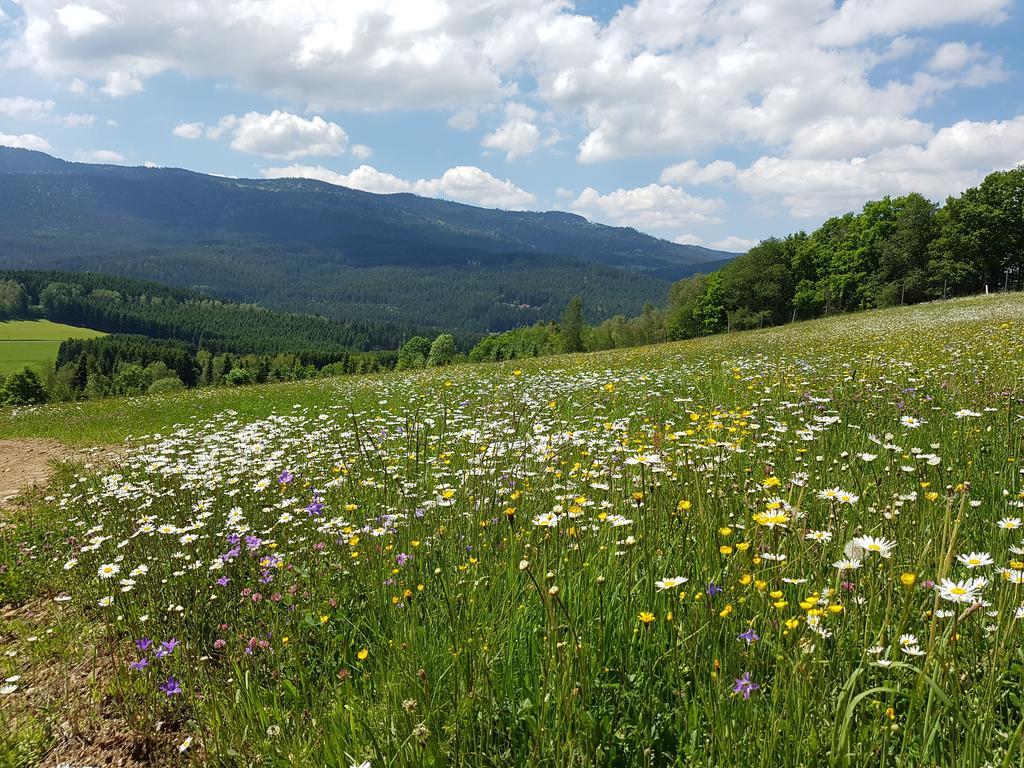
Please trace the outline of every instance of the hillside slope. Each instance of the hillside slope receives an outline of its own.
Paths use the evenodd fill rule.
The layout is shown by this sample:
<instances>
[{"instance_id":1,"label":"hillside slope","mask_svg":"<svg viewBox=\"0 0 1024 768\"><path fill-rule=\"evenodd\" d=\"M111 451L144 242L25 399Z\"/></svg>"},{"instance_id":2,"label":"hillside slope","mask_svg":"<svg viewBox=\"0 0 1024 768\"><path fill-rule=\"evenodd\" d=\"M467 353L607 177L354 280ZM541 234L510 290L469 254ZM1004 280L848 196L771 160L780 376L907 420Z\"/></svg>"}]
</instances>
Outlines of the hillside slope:
<instances>
[{"instance_id":1,"label":"hillside slope","mask_svg":"<svg viewBox=\"0 0 1024 768\"><path fill-rule=\"evenodd\" d=\"M556 316L572 293L581 293L592 319L638 312L646 301L660 302L670 280L715 268L735 254L665 242L630 229L594 224L574 214L498 211L404 194L378 195L315 181L227 179L181 170L68 163L38 152L0 148L0 267L94 270L206 289L231 299L261 302L280 309L320 312L337 318L403 322L477 332L499 330Z\"/></svg>"}]
</instances>

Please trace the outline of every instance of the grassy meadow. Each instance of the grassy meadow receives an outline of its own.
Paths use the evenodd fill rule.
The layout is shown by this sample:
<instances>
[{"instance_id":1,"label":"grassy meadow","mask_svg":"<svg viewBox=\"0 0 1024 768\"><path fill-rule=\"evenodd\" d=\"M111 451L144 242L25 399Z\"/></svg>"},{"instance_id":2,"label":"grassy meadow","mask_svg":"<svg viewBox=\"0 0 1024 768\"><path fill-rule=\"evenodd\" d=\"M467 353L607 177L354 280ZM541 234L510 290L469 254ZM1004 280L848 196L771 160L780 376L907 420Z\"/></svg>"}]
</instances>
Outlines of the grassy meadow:
<instances>
[{"instance_id":1,"label":"grassy meadow","mask_svg":"<svg viewBox=\"0 0 1024 768\"><path fill-rule=\"evenodd\" d=\"M62 340L70 338L95 338L105 334L86 328L82 328L44 320L10 320L0 322L0 374L8 374L28 367L40 370L52 367Z\"/></svg>"},{"instance_id":2,"label":"grassy meadow","mask_svg":"<svg viewBox=\"0 0 1024 768\"><path fill-rule=\"evenodd\" d=\"M26 408L0 413L0 436L49 436L77 446L126 444L116 464L65 468L45 497L9 514L0 532L0 600L8 609L0 623L0 764L36 765L55 748L116 721L119 737L139 745L134 758L167 765L258 766L1020 766L1024 755L1024 295L947 301L639 349L397 374ZM74 700L51 679L59 669L88 670L84 693Z\"/></svg>"}]
</instances>

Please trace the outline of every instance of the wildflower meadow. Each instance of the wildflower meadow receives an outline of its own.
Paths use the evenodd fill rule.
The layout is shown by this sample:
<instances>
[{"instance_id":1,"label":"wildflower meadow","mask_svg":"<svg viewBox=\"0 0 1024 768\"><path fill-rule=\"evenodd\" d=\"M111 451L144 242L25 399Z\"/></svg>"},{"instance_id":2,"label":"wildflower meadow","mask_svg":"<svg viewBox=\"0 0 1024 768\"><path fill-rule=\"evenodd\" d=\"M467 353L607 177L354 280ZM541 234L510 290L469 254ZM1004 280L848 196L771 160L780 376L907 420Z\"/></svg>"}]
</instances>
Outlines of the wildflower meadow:
<instances>
[{"instance_id":1,"label":"wildflower meadow","mask_svg":"<svg viewBox=\"0 0 1024 768\"><path fill-rule=\"evenodd\" d=\"M284 766L1021 766L1024 756L1024 299L1002 296L937 303L632 350L205 394L176 394L131 401L28 409L6 416L5 428L21 434L95 422L133 437L116 461L67 468L29 510L7 516L0 541L7 568L0 578L5 605L36 605L44 620L6 623L0 667L7 754L14 763L27 728L53 741L62 717L57 693L49 703L19 704L42 673L88 642L98 709L135 738L160 744L151 759L167 765ZM60 649L38 650L47 637L60 636ZM159 423L164 403L175 419Z\"/></svg>"}]
</instances>

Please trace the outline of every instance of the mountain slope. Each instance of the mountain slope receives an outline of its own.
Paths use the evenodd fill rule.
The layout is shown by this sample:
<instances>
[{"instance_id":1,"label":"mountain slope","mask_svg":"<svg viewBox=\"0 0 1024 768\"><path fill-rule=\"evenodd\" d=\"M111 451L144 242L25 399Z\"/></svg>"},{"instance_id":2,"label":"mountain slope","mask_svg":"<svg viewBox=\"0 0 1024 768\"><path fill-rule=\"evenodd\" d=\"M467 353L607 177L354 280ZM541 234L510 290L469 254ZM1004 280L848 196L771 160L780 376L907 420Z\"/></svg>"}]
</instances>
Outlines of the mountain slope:
<instances>
[{"instance_id":1,"label":"mountain slope","mask_svg":"<svg viewBox=\"0 0 1024 768\"><path fill-rule=\"evenodd\" d=\"M497 211L406 194L378 195L308 180L252 180L220 178L176 169L156 169L69 163L38 152L0 148L0 267L90 269L202 288L227 297L295 311L314 311L336 317L405 322L479 332L502 329L556 316L572 293L580 292L593 319L638 311L645 301L661 301L669 281L714 266L734 255L660 240L629 229L603 226L571 214Z\"/></svg>"}]
</instances>

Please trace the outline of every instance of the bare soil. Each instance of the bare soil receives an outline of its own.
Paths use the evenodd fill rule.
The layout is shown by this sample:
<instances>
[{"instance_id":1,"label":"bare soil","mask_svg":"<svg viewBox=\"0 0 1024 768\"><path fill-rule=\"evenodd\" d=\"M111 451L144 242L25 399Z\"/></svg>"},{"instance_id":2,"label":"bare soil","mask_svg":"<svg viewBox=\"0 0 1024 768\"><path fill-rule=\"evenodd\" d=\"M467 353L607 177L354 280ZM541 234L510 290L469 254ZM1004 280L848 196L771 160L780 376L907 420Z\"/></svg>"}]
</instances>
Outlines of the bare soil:
<instances>
[{"instance_id":1,"label":"bare soil","mask_svg":"<svg viewBox=\"0 0 1024 768\"><path fill-rule=\"evenodd\" d=\"M53 473L55 462L72 461L97 461L110 460L115 454L112 449L102 448L83 450L71 449L56 441L44 439L18 439L14 440L0 440L0 508L13 506L20 496L34 489L45 488Z\"/></svg>"}]
</instances>

